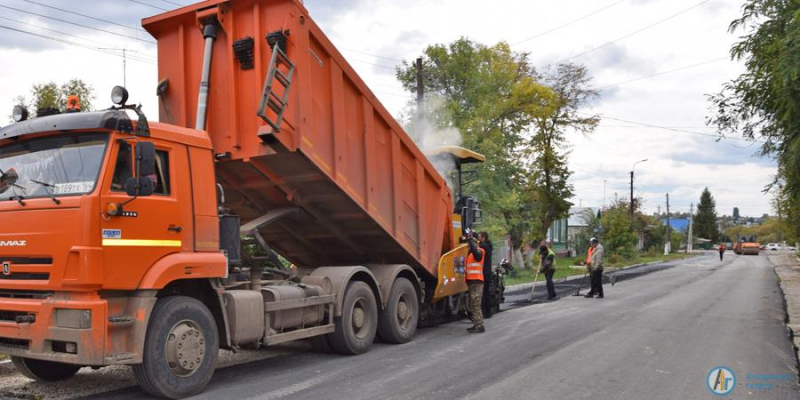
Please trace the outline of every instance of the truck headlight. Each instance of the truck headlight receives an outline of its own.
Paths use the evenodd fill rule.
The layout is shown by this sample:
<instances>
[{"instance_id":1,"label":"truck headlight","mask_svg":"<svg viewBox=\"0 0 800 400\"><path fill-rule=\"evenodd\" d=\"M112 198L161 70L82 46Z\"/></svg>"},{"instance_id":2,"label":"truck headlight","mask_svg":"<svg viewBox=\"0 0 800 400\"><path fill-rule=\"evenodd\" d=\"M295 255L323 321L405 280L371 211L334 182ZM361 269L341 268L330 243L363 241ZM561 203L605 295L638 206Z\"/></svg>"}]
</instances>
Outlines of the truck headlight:
<instances>
[{"instance_id":1,"label":"truck headlight","mask_svg":"<svg viewBox=\"0 0 800 400\"><path fill-rule=\"evenodd\" d=\"M121 86L115 86L112 90L111 97L112 103L120 106L124 106L128 99L129 95L127 89Z\"/></svg>"},{"instance_id":2,"label":"truck headlight","mask_svg":"<svg viewBox=\"0 0 800 400\"><path fill-rule=\"evenodd\" d=\"M19 105L14 107L12 117L13 115L13 120L16 122L21 122L27 120L29 115L28 111L26 107L21 105Z\"/></svg>"}]
</instances>

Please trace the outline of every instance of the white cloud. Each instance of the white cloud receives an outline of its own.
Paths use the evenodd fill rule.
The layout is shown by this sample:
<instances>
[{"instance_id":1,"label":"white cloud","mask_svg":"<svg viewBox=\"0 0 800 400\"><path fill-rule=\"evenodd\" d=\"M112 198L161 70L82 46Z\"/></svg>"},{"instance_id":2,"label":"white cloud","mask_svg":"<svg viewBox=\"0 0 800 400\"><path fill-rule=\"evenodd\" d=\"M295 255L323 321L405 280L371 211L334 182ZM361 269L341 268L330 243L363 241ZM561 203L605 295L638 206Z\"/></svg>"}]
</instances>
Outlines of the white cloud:
<instances>
[{"instance_id":1,"label":"white cloud","mask_svg":"<svg viewBox=\"0 0 800 400\"><path fill-rule=\"evenodd\" d=\"M385 105L396 116L413 96L403 91L393 74L394 59L414 60L429 43L447 43L464 36L490 45L504 39L512 44L554 28L613 3L588 0L544 1L500 0L490 3L474 0L408 0L403 2L383 0L306 0L309 12ZM708 186L717 201L718 212L729 214L734 206L739 206L743 214L755 215L770 212L769 200L761 191L776 170L772 161L747 157L758 148L740 149L747 142L719 141L699 135L645 127L629 127L629 123L605 119L596 133L587 137L571 135L576 205L593 206L603 204L603 182L607 180L606 200L615 194L627 198L630 166L642 157L651 160L636 167L636 189L650 212L664 202L664 192L670 191L673 208L686 212L690 203L697 202L704 187ZM587 65L598 87L684 67L726 56L737 35L727 34L727 25L740 14L741 0L712 0L690 11L627 38L572 60ZM591 111L619 119L698 132L714 133L704 126L708 104L704 95L718 91L722 83L742 72L742 66L725 60L616 86L603 91L604 97ZM122 61L119 57L55 43L44 52L33 41L44 39L4 31L0 48L0 125L12 107L11 98L27 92L33 83L77 77L89 81L97 90L97 106L107 105L107 92L122 80ZM633 0L620 3L567 27L512 47L518 51L529 51L534 65L543 66L598 47L695 5L699 0ZM128 24L159 11L131 3L108 0L85 2L36 0ZM134 101L143 100L146 112L155 116L157 104L154 91L157 80L156 67L141 61L128 62L128 86ZM156 55L150 45L37 18L27 21L113 45L137 50L142 58ZM6 4L25 8L23 0L7 0ZM103 26L110 31L124 32L125 27ZM89 25L101 27L101 22L82 20ZM12 22L0 20L0 25L13 26ZM376 58L362 53L376 54L386 58ZM39 12L58 15L40 8Z\"/></svg>"}]
</instances>

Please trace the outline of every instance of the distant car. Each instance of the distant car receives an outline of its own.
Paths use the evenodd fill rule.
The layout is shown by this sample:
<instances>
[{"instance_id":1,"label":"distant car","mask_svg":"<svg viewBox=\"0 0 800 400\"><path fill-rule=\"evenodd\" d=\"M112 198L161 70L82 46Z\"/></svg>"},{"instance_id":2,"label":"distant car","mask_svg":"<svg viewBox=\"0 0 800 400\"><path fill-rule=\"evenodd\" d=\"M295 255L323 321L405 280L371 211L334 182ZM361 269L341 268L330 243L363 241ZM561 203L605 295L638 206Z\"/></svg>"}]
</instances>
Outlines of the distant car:
<instances>
[{"instance_id":1,"label":"distant car","mask_svg":"<svg viewBox=\"0 0 800 400\"><path fill-rule=\"evenodd\" d=\"M796 251L796 248L793 246L788 246L784 249L792 251Z\"/></svg>"},{"instance_id":2,"label":"distant car","mask_svg":"<svg viewBox=\"0 0 800 400\"><path fill-rule=\"evenodd\" d=\"M770 243L766 245L766 250L774 251L781 250L781 246L775 243Z\"/></svg>"},{"instance_id":3,"label":"distant car","mask_svg":"<svg viewBox=\"0 0 800 400\"><path fill-rule=\"evenodd\" d=\"M766 250L767 246L765 245L763 245L759 248L762 250Z\"/></svg>"}]
</instances>

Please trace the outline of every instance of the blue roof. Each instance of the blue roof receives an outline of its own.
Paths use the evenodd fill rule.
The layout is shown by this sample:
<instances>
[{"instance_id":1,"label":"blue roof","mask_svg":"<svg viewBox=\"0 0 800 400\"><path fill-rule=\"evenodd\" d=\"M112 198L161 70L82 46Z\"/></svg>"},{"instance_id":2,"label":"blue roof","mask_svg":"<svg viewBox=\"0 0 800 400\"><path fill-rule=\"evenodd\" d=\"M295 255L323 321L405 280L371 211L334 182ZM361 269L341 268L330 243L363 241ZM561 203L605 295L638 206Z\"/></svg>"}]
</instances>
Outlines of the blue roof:
<instances>
[{"instance_id":1,"label":"blue roof","mask_svg":"<svg viewBox=\"0 0 800 400\"><path fill-rule=\"evenodd\" d=\"M678 231L682 231L687 232L689 224L689 218L670 218L670 223L671 229ZM664 218L661 220L662 224L666 225L668 219Z\"/></svg>"}]
</instances>

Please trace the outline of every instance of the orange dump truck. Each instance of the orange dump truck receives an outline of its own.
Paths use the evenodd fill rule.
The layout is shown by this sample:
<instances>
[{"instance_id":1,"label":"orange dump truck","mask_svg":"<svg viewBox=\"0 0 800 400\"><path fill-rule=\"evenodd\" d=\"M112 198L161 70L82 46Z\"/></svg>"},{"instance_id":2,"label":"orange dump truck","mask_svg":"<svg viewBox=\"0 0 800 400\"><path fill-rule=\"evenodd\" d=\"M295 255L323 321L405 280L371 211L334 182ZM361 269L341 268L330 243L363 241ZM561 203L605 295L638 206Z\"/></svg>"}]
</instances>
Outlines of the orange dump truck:
<instances>
[{"instance_id":1,"label":"orange dump truck","mask_svg":"<svg viewBox=\"0 0 800 400\"><path fill-rule=\"evenodd\" d=\"M158 40L160 123L149 122L139 107L127 105L127 90L117 86L111 96L115 106L100 112L75 112L28 119L25 108L15 108L15 123L0 130L0 353L11 355L16 366L27 376L47 381L71 377L81 366L132 365L139 385L153 395L179 399L200 392L213 376L218 349L270 345L307 338L316 346L351 355L368 351L376 334L389 344L411 341L418 324L456 315L466 289L463 272L468 245L460 243L461 234L481 216L477 199L455 193L316 25L299 0L211 0L144 20L143 26ZM434 150L428 156L449 158L458 166L484 160L480 154L454 147Z\"/></svg>"}]
</instances>

